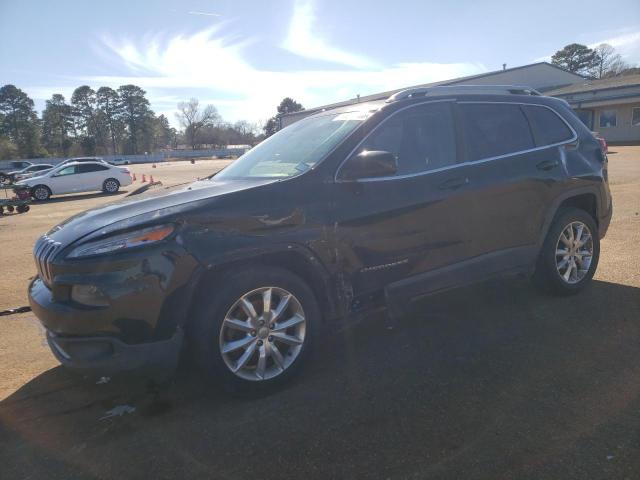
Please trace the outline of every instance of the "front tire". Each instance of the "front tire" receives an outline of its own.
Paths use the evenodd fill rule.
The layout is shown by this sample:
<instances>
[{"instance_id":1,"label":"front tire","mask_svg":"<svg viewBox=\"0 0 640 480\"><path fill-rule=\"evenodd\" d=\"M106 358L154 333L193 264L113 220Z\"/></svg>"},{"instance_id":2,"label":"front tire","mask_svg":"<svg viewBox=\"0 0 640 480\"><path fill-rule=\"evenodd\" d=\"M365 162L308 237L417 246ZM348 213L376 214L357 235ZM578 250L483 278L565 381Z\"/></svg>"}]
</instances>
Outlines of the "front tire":
<instances>
[{"instance_id":1,"label":"front tire","mask_svg":"<svg viewBox=\"0 0 640 480\"><path fill-rule=\"evenodd\" d=\"M52 193L50 189L45 185L37 185L31 190L31 194L33 198L39 201L45 201L49 199Z\"/></svg>"},{"instance_id":2,"label":"front tire","mask_svg":"<svg viewBox=\"0 0 640 480\"><path fill-rule=\"evenodd\" d=\"M583 210L575 208L565 208L558 213L550 228L540 253L533 279L536 286L543 291L556 295L573 295L582 290L591 280L596 270L599 258L600 248L600 242L598 228L593 217Z\"/></svg>"},{"instance_id":3,"label":"front tire","mask_svg":"<svg viewBox=\"0 0 640 480\"><path fill-rule=\"evenodd\" d=\"M289 271L275 267L259 267L240 271L225 277L215 294L205 296L197 307L193 327L195 356L199 365L211 380L220 381L227 389L242 393L258 393L286 382L298 372L310 354L312 345L316 338L320 320L320 311L313 293L304 281Z\"/></svg>"}]
</instances>

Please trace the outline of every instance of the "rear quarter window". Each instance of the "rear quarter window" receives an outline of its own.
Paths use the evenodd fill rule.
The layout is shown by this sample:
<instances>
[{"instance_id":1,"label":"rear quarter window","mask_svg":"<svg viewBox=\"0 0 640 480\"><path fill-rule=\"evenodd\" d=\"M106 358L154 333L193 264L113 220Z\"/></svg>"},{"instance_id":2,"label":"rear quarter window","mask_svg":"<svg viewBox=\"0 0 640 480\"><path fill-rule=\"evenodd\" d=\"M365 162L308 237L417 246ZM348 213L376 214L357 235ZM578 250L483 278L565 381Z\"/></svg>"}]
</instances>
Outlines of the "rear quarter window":
<instances>
[{"instance_id":1,"label":"rear quarter window","mask_svg":"<svg viewBox=\"0 0 640 480\"><path fill-rule=\"evenodd\" d=\"M530 105L523 107L534 133L537 146L546 146L564 142L573 139L573 133L567 125L555 112L548 108L541 106Z\"/></svg>"},{"instance_id":2,"label":"rear quarter window","mask_svg":"<svg viewBox=\"0 0 640 480\"><path fill-rule=\"evenodd\" d=\"M468 161L474 161L518 152L535 148L534 140L527 119L519 105L514 104L484 103L461 103L459 106L464 135Z\"/></svg>"}]
</instances>

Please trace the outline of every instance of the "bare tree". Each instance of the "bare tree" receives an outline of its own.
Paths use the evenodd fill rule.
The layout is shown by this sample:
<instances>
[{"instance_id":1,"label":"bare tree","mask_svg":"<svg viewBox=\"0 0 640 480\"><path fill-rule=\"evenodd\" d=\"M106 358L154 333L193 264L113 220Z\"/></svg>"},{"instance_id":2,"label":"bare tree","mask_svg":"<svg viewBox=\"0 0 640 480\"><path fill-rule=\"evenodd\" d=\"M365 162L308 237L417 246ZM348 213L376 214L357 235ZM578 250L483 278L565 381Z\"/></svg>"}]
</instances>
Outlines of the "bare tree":
<instances>
[{"instance_id":1,"label":"bare tree","mask_svg":"<svg viewBox=\"0 0 640 480\"><path fill-rule=\"evenodd\" d=\"M594 50L596 54L593 68L591 72L594 77L601 78L615 76L629 66L622 60L621 54L616 53L614 48L610 45L604 43L597 46Z\"/></svg>"},{"instance_id":2,"label":"bare tree","mask_svg":"<svg viewBox=\"0 0 640 480\"><path fill-rule=\"evenodd\" d=\"M199 101L192 97L188 102L182 102L178 103L177 107L179 111L176 113L176 117L183 128L185 133L185 137L189 142L193 149L195 150L198 143L198 133L205 127L209 127L213 126L220 121L220 116L213 105L208 105L201 111Z\"/></svg>"}]
</instances>

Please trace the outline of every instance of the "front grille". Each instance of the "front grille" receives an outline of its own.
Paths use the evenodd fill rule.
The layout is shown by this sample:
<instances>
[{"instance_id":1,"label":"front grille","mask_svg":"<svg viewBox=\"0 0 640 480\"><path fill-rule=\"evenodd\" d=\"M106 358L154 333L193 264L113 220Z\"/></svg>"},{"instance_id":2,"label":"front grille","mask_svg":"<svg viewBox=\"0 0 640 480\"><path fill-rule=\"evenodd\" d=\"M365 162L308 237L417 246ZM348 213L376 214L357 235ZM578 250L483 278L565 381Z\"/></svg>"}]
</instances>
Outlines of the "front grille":
<instances>
[{"instance_id":1,"label":"front grille","mask_svg":"<svg viewBox=\"0 0 640 480\"><path fill-rule=\"evenodd\" d=\"M60 249L61 245L60 243L53 240L46 235L43 235L36 243L33 250L36 265L39 277L48 285L52 284L51 262Z\"/></svg>"}]
</instances>

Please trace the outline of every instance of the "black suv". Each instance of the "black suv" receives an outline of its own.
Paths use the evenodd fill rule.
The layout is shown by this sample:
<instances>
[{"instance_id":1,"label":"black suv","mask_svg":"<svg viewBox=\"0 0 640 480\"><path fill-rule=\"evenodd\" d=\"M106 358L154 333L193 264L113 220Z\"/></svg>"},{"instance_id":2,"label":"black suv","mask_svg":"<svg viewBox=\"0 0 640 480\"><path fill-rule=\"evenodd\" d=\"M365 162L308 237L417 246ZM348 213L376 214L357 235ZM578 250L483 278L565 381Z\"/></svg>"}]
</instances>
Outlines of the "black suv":
<instances>
[{"instance_id":1,"label":"black suv","mask_svg":"<svg viewBox=\"0 0 640 480\"><path fill-rule=\"evenodd\" d=\"M283 129L210 178L137 197L82 213L55 227L36 242L34 252L38 273L29 286L30 306L46 328L51 350L64 365L79 369L126 370L149 365L170 368L185 345L210 377L234 387L260 388L285 380L301 367L323 323L348 319L383 305L396 318L414 298L500 274L530 274L538 286L557 294L575 294L591 280L599 258L599 243L609 225L613 207L607 182L607 159L599 143L565 103L524 87L441 87L402 91L383 101L357 104L316 114Z\"/></svg>"}]
</instances>

